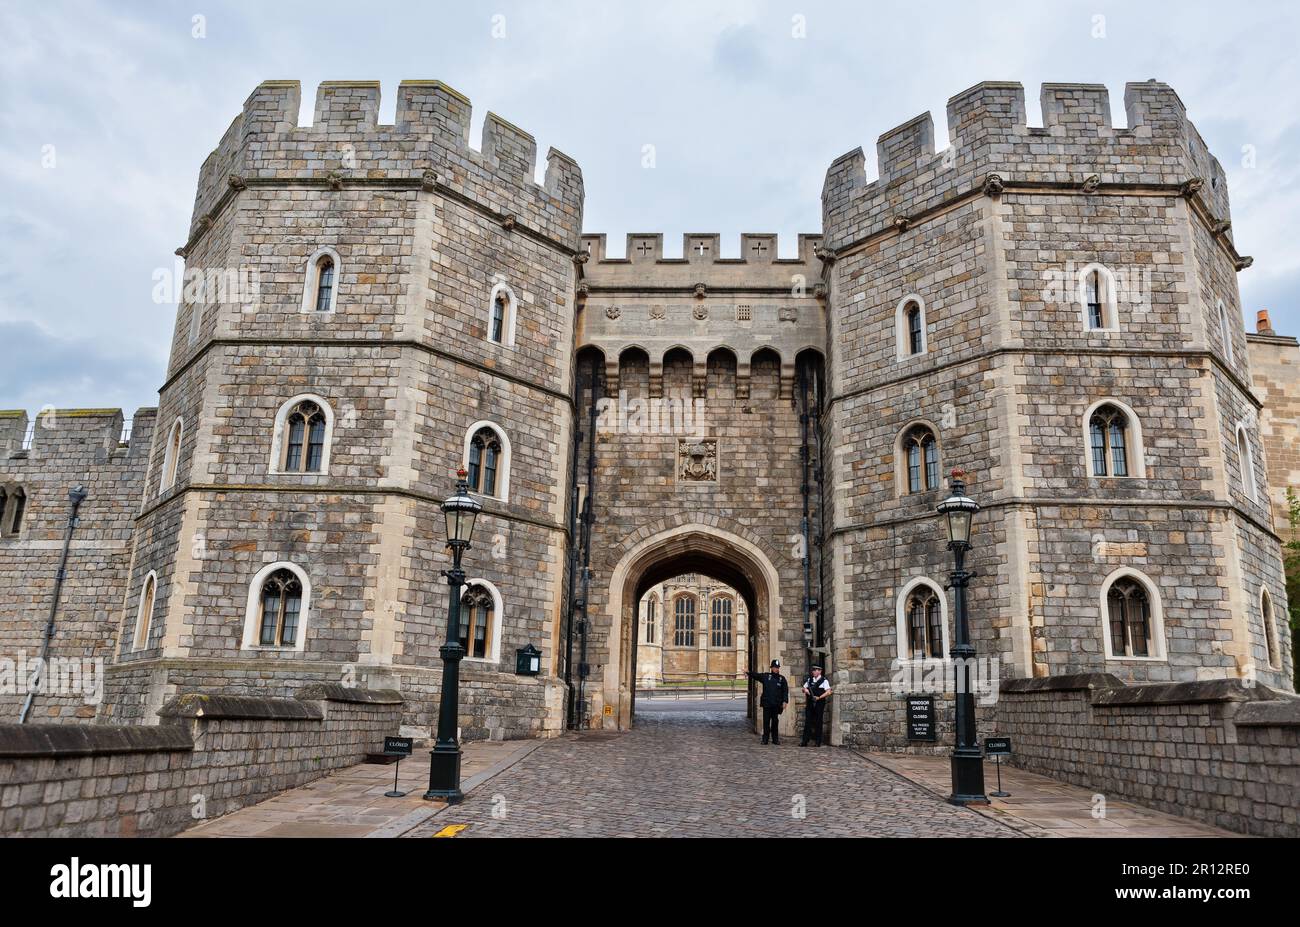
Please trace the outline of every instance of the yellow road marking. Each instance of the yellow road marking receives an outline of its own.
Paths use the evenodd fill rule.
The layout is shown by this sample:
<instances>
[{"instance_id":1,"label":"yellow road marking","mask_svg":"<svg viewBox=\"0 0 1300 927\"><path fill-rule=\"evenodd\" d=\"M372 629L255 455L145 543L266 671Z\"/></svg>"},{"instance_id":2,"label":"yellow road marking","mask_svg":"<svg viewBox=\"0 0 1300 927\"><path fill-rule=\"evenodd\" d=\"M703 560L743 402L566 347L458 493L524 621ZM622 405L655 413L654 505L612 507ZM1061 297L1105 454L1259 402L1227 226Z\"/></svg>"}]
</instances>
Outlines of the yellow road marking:
<instances>
[{"instance_id":1,"label":"yellow road marking","mask_svg":"<svg viewBox=\"0 0 1300 927\"><path fill-rule=\"evenodd\" d=\"M468 824L454 824L446 826L432 836L436 837L454 837L467 828Z\"/></svg>"}]
</instances>

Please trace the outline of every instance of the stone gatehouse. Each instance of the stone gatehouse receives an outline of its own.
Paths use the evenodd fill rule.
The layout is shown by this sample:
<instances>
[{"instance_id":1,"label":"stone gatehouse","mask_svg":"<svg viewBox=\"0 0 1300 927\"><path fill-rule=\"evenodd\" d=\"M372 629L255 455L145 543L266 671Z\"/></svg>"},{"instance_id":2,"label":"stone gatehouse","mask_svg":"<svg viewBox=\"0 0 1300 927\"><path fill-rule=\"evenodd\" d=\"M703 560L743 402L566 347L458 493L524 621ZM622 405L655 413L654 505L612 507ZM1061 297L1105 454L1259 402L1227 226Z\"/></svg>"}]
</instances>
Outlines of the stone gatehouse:
<instances>
[{"instance_id":1,"label":"stone gatehouse","mask_svg":"<svg viewBox=\"0 0 1300 927\"><path fill-rule=\"evenodd\" d=\"M734 589L747 617L742 663L759 668L776 657L795 673L815 654L833 678L832 741L887 748L906 746L899 671L941 667L953 640L948 555L934 512L952 468L964 469L978 502L970 612L975 646L1008 679L1105 673L1125 683L1237 679L1290 692L1291 650L1279 538L1236 277L1251 262L1234 247L1225 177L1169 86L1151 81L1126 86L1126 128L1114 127L1104 86L1044 84L1041 127L1028 127L1020 84L983 82L948 101L949 143L937 147L927 113L880 136L874 181L858 147L828 167L820 232L783 245L771 234L744 234L735 258L715 234L685 234L679 257L658 233L629 234L622 257L582 227L584 188L578 163L552 148L538 184L534 138L492 113L472 150L469 100L435 80L400 84L395 125L378 125L379 84L335 81L319 86L312 126L298 126L299 84L275 81L257 87L201 169L192 222L178 253L195 285L181 296L158 408L137 412L128 441L117 410L56 411L29 426L25 413L0 413L0 485L4 492L0 634L9 652L39 653L73 482L88 485L51 653L105 660L103 702L39 696L34 717L150 723L170 698L198 690L284 698L318 683L400 691L409 728L433 724L447 611L442 501L463 465L484 508L466 564L462 712L466 737L551 735L568 725L624 727L634 722L640 601L669 579L694 572ZM531 643L543 653L540 676L515 675L515 651Z\"/></svg>"}]
</instances>

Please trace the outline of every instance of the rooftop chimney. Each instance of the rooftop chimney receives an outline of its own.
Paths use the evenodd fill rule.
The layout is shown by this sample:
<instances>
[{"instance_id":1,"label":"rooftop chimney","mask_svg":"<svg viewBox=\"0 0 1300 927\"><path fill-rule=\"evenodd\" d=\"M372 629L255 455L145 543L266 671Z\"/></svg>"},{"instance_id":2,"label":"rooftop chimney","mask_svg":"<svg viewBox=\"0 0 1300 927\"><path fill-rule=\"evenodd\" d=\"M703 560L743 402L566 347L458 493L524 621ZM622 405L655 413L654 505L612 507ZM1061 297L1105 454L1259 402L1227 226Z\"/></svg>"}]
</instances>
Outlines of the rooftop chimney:
<instances>
[{"instance_id":1,"label":"rooftop chimney","mask_svg":"<svg viewBox=\"0 0 1300 927\"><path fill-rule=\"evenodd\" d=\"M1262 309L1257 311L1257 333L1263 335L1273 335L1275 334L1272 328L1268 309Z\"/></svg>"}]
</instances>

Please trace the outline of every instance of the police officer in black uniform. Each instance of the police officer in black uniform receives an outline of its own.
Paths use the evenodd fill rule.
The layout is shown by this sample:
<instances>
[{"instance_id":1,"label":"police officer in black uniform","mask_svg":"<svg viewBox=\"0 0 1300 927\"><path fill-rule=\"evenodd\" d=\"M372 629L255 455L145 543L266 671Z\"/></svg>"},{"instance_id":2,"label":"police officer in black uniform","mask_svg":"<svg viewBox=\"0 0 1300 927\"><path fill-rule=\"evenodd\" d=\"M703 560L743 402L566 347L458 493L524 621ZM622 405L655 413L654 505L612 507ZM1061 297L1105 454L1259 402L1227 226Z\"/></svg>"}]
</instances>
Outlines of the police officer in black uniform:
<instances>
[{"instance_id":1,"label":"police officer in black uniform","mask_svg":"<svg viewBox=\"0 0 1300 927\"><path fill-rule=\"evenodd\" d=\"M787 680L780 672L780 661L774 658L771 662L771 670L766 673L748 672L748 676L762 686L760 699L763 715L763 729L762 744L768 744L770 738L772 745L779 745L778 724L780 715L789 701L789 689Z\"/></svg>"},{"instance_id":2,"label":"police officer in black uniform","mask_svg":"<svg viewBox=\"0 0 1300 927\"><path fill-rule=\"evenodd\" d=\"M805 718L801 746L807 746L811 738L815 738L816 746L822 746L823 736L823 722L827 699L831 693L830 683L822 673L823 668L819 665L813 665L810 669L810 675L804 679L802 689L806 696Z\"/></svg>"}]
</instances>

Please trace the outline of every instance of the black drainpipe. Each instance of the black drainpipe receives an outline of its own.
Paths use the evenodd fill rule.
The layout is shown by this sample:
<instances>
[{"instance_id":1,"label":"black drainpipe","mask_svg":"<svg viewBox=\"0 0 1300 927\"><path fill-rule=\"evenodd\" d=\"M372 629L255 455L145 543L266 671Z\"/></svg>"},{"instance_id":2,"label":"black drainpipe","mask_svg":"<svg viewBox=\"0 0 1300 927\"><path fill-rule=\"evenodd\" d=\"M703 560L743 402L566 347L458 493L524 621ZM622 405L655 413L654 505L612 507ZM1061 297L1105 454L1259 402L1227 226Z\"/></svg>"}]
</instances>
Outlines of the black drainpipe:
<instances>
[{"instance_id":1,"label":"black drainpipe","mask_svg":"<svg viewBox=\"0 0 1300 927\"><path fill-rule=\"evenodd\" d=\"M48 668L45 664L50 648L55 626L55 621L62 588L66 574L66 570L73 533L79 522L78 511L88 494L83 485L78 484L69 491L69 498L71 505L60 562L56 575L51 604L39 657L43 677L48 680ZM20 714L19 724L26 723L36 696L36 689L32 688L28 693Z\"/></svg>"}]
</instances>

